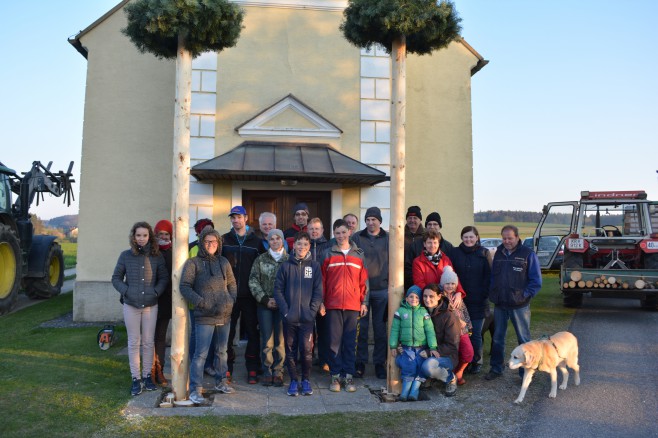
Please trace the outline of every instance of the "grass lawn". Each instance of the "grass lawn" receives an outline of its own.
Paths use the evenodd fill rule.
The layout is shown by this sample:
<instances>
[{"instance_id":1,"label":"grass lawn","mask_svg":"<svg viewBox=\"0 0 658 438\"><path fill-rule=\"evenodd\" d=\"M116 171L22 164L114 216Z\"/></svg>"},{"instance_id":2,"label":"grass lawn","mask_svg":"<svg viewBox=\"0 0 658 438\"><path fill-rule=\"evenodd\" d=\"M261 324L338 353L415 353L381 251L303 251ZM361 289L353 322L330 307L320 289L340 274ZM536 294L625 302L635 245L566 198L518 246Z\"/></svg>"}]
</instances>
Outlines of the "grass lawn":
<instances>
[{"instance_id":1,"label":"grass lawn","mask_svg":"<svg viewBox=\"0 0 658 438\"><path fill-rule=\"evenodd\" d=\"M75 267L77 262L77 243L68 242L64 241L65 242L59 242L64 254L64 261L65 269L67 269Z\"/></svg>"},{"instance_id":2,"label":"grass lawn","mask_svg":"<svg viewBox=\"0 0 658 438\"><path fill-rule=\"evenodd\" d=\"M319 436L405 436L409 422L426 422L441 431L442 417L427 411L409 411L385 413L347 413L294 417L276 415L256 416L149 417L134 419L124 417L121 410L129 400L129 369L126 356L116 354L127 344L125 330L121 327L119 343L107 351L101 351L96 342L96 335L101 326L84 328L40 328L39 324L70 312L72 308L72 294L66 294L0 318L0 408L3 412L2 437L51 436L132 436L139 435L165 437L170 436ZM556 273L544 275L544 287L531 304L533 338L567 329L575 310L562 308ZM516 342L514 332L510 326L507 355Z\"/></svg>"},{"instance_id":3,"label":"grass lawn","mask_svg":"<svg viewBox=\"0 0 658 438\"><path fill-rule=\"evenodd\" d=\"M475 225L479 232L481 238L487 238L500 237L502 227L508 224L516 225L519 229L519 236L522 240L527 237L532 237L533 234L537 226L537 223L531 222L477 222Z\"/></svg>"}]
</instances>

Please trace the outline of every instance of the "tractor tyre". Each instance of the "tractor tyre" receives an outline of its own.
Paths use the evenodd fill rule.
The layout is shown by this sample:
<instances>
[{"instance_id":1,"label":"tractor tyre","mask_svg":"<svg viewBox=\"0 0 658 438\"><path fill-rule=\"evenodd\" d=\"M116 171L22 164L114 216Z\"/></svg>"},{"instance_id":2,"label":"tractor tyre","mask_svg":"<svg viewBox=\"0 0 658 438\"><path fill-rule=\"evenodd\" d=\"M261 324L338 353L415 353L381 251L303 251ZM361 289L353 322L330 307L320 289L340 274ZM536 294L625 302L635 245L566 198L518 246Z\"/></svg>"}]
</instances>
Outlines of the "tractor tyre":
<instances>
[{"instance_id":1,"label":"tractor tyre","mask_svg":"<svg viewBox=\"0 0 658 438\"><path fill-rule=\"evenodd\" d=\"M22 270L22 258L19 239L16 233L8 225L0 224L0 315L9 312L15 303L19 292L21 282Z\"/></svg>"},{"instance_id":2,"label":"tractor tyre","mask_svg":"<svg viewBox=\"0 0 658 438\"><path fill-rule=\"evenodd\" d=\"M582 253L576 253L565 251L564 254L563 266L568 269L582 269L584 264L583 259L584 257Z\"/></svg>"},{"instance_id":3,"label":"tractor tyre","mask_svg":"<svg viewBox=\"0 0 658 438\"><path fill-rule=\"evenodd\" d=\"M652 253L650 254L645 254L644 257L644 267L645 269L658 270L658 253Z\"/></svg>"},{"instance_id":4,"label":"tractor tyre","mask_svg":"<svg viewBox=\"0 0 658 438\"><path fill-rule=\"evenodd\" d=\"M565 292L563 296L563 303L564 307L571 308L578 308L582 306L583 298L583 294L579 293Z\"/></svg>"},{"instance_id":5,"label":"tractor tyre","mask_svg":"<svg viewBox=\"0 0 658 438\"><path fill-rule=\"evenodd\" d=\"M64 279L64 258L62 249L58 243L53 243L50 248L46 259L45 270L43 277L30 278L32 277L25 278L25 294L31 298L44 299L51 298L60 294Z\"/></svg>"},{"instance_id":6,"label":"tractor tyre","mask_svg":"<svg viewBox=\"0 0 658 438\"><path fill-rule=\"evenodd\" d=\"M652 294L651 295L647 295L642 299L641 300L641 307L646 310L654 311L658 310L658 295Z\"/></svg>"}]
</instances>

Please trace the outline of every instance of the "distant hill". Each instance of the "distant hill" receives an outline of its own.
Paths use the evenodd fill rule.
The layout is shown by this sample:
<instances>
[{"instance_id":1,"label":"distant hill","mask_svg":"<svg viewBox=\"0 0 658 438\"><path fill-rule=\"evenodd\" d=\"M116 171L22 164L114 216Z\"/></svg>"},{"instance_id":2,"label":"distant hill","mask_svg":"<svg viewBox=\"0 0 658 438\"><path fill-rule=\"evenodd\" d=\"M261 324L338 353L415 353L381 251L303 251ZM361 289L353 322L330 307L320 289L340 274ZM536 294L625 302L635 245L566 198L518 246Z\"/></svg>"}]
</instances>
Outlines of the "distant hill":
<instances>
[{"instance_id":1,"label":"distant hill","mask_svg":"<svg viewBox=\"0 0 658 438\"><path fill-rule=\"evenodd\" d=\"M45 226L53 228L59 228L65 230L79 226L78 225L78 214L74 215L68 215L56 217L46 221L43 221Z\"/></svg>"},{"instance_id":2,"label":"distant hill","mask_svg":"<svg viewBox=\"0 0 658 438\"><path fill-rule=\"evenodd\" d=\"M540 212L499 210L497 211L490 211L476 212L474 215L475 222L505 222L509 223L522 222L530 222L535 223L539 221L542 215Z\"/></svg>"}]
</instances>

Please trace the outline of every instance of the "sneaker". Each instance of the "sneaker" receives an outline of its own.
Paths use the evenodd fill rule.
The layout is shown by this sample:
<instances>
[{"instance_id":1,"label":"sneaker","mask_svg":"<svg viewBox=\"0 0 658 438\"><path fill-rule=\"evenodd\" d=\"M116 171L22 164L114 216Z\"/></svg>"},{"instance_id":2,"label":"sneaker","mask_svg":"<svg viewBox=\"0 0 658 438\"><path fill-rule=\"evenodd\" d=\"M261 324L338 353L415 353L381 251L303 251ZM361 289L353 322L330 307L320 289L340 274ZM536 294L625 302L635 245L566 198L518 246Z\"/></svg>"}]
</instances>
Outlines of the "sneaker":
<instances>
[{"instance_id":1,"label":"sneaker","mask_svg":"<svg viewBox=\"0 0 658 438\"><path fill-rule=\"evenodd\" d=\"M262 380L261 384L264 386L268 387L273 385L273 380L275 379L271 376L266 376L262 378Z\"/></svg>"},{"instance_id":2,"label":"sneaker","mask_svg":"<svg viewBox=\"0 0 658 438\"><path fill-rule=\"evenodd\" d=\"M227 383L233 383L232 377L232 373L231 371L227 371L225 381L226 379Z\"/></svg>"},{"instance_id":3,"label":"sneaker","mask_svg":"<svg viewBox=\"0 0 658 438\"><path fill-rule=\"evenodd\" d=\"M233 388L229 386L226 380L222 380L215 385L214 389L221 393L228 394L230 394L234 392Z\"/></svg>"},{"instance_id":4,"label":"sneaker","mask_svg":"<svg viewBox=\"0 0 658 438\"><path fill-rule=\"evenodd\" d=\"M309 396L313 394L313 392L311 384L309 380L302 380L301 385L301 394L305 396Z\"/></svg>"},{"instance_id":5,"label":"sneaker","mask_svg":"<svg viewBox=\"0 0 658 438\"><path fill-rule=\"evenodd\" d=\"M445 392L445 396L450 397L454 396L456 394L457 386L457 379L455 376L452 380L446 383Z\"/></svg>"},{"instance_id":6,"label":"sneaker","mask_svg":"<svg viewBox=\"0 0 658 438\"><path fill-rule=\"evenodd\" d=\"M250 371L248 374L248 383L251 384L256 384L258 383L258 379L256 371Z\"/></svg>"},{"instance_id":7,"label":"sneaker","mask_svg":"<svg viewBox=\"0 0 658 438\"><path fill-rule=\"evenodd\" d=\"M469 371L470 374L476 374L480 373L482 366L481 364L477 363L471 363L471 365Z\"/></svg>"},{"instance_id":8,"label":"sneaker","mask_svg":"<svg viewBox=\"0 0 658 438\"><path fill-rule=\"evenodd\" d=\"M281 376L274 376L273 379L272 383L274 387L282 387L283 385L283 377Z\"/></svg>"},{"instance_id":9,"label":"sneaker","mask_svg":"<svg viewBox=\"0 0 658 438\"><path fill-rule=\"evenodd\" d=\"M202 395L195 391L194 391L190 394L189 399L189 400L196 404L205 404L205 399Z\"/></svg>"},{"instance_id":10,"label":"sneaker","mask_svg":"<svg viewBox=\"0 0 658 438\"><path fill-rule=\"evenodd\" d=\"M131 394L132 396L136 396L142 393L142 383L141 379L134 378L132 379Z\"/></svg>"},{"instance_id":11,"label":"sneaker","mask_svg":"<svg viewBox=\"0 0 658 438\"><path fill-rule=\"evenodd\" d=\"M297 380L291 380L287 393L288 396L298 396L299 394L298 385L299 385Z\"/></svg>"},{"instance_id":12,"label":"sneaker","mask_svg":"<svg viewBox=\"0 0 658 438\"><path fill-rule=\"evenodd\" d=\"M386 367L382 364L376 364L375 367L375 373L377 378L380 379L386 379L387 377L387 372Z\"/></svg>"},{"instance_id":13,"label":"sneaker","mask_svg":"<svg viewBox=\"0 0 658 438\"><path fill-rule=\"evenodd\" d=\"M359 378L363 378L365 373L365 364L361 362L358 362L355 367L356 371L354 377Z\"/></svg>"},{"instance_id":14,"label":"sneaker","mask_svg":"<svg viewBox=\"0 0 658 438\"><path fill-rule=\"evenodd\" d=\"M489 371L485 376L484 378L487 380L493 380L498 378L502 376L502 373L498 373L491 371Z\"/></svg>"},{"instance_id":15,"label":"sneaker","mask_svg":"<svg viewBox=\"0 0 658 438\"><path fill-rule=\"evenodd\" d=\"M333 392L341 392L340 375L332 375L331 378L331 382L329 386L329 390Z\"/></svg>"},{"instance_id":16,"label":"sneaker","mask_svg":"<svg viewBox=\"0 0 658 438\"><path fill-rule=\"evenodd\" d=\"M148 391L153 391L157 389L157 387L153 382L151 374L149 374L144 378L142 380L145 389Z\"/></svg>"},{"instance_id":17,"label":"sneaker","mask_svg":"<svg viewBox=\"0 0 658 438\"><path fill-rule=\"evenodd\" d=\"M353 377L351 374L347 374L345 380L345 391L348 392L355 392L357 389L353 381Z\"/></svg>"}]
</instances>

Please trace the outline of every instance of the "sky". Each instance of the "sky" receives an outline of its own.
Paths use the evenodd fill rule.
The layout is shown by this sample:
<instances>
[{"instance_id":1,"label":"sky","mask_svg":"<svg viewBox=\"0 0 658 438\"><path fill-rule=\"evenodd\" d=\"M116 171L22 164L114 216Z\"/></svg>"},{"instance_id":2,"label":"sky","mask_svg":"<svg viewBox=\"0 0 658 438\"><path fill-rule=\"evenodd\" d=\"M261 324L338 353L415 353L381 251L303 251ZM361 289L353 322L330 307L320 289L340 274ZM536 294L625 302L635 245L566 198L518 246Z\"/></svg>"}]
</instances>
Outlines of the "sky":
<instances>
[{"instance_id":1,"label":"sky","mask_svg":"<svg viewBox=\"0 0 658 438\"><path fill-rule=\"evenodd\" d=\"M650 199L658 200L658 63L656 48L658 44L658 0L558 0L548 1L508 0L455 0L464 39L490 63L472 78L474 181L474 210L522 210L539 211L546 202L577 200L581 190L646 190ZM119 0L24 0L0 2L0 38L5 41L0 80L4 85L5 104L0 106L0 161L19 172L28 170L33 160L53 161L53 170L63 170L74 160L76 202L69 208L62 204L63 198L46 197L45 202L30 210L43 219L77 213L86 68L86 60L66 41L117 4Z\"/></svg>"}]
</instances>

